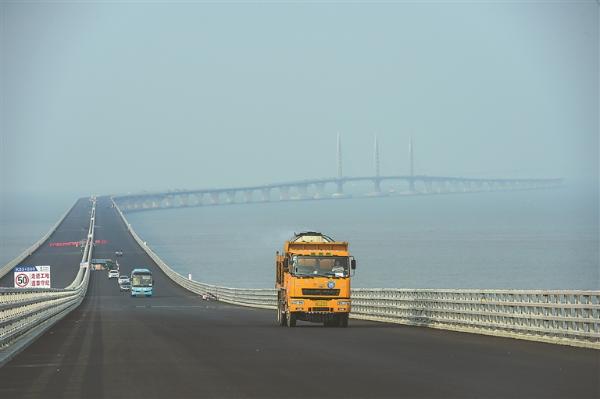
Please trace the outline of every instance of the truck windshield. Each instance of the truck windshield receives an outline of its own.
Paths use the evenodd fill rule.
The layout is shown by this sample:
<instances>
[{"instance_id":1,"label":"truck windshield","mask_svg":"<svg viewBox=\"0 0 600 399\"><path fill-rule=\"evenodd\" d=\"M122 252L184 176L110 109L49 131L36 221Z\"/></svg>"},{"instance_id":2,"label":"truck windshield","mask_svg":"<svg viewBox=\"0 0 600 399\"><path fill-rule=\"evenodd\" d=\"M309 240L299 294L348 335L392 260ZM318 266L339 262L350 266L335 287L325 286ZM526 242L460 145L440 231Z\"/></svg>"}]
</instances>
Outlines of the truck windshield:
<instances>
[{"instance_id":1,"label":"truck windshield","mask_svg":"<svg viewBox=\"0 0 600 399\"><path fill-rule=\"evenodd\" d=\"M131 280L131 285L134 286L138 287L142 286L143 287L147 287L152 286L153 281L152 276L151 274L133 274Z\"/></svg>"},{"instance_id":2,"label":"truck windshield","mask_svg":"<svg viewBox=\"0 0 600 399\"><path fill-rule=\"evenodd\" d=\"M349 273L348 262L348 257L332 256L292 256L292 274L299 276L306 276L347 277Z\"/></svg>"}]
</instances>

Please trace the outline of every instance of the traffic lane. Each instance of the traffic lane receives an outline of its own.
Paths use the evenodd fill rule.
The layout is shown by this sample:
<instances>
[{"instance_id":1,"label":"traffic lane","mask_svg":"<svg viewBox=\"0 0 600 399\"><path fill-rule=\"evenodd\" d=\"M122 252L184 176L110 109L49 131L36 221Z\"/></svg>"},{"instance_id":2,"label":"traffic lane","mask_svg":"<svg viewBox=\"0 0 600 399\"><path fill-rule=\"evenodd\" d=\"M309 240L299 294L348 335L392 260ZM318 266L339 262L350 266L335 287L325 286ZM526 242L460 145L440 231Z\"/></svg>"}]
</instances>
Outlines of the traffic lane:
<instances>
[{"instance_id":1,"label":"traffic lane","mask_svg":"<svg viewBox=\"0 0 600 399\"><path fill-rule=\"evenodd\" d=\"M89 221L91 209L91 202L86 197L78 200L67 216L45 243L37 250L23 261L19 264L32 266L41 265L51 265L51 283L53 288L63 288L70 284L74 279L78 271L82 255L82 248L73 246L68 246L60 247L50 246L51 243L70 242L80 241L86 239L89 227ZM9 272L0 279L0 287L14 287L14 272Z\"/></svg>"},{"instance_id":2,"label":"traffic lane","mask_svg":"<svg viewBox=\"0 0 600 399\"><path fill-rule=\"evenodd\" d=\"M209 377L200 380L208 388L200 394L211 396L211 384L220 377L221 382L240 396L255 397L276 397L297 395L301 397L396 397L402 394L415 397L597 397L598 355L596 351L410 327L354 321L349 329L331 329L311 324L303 324L297 329L285 329L274 326L273 313L260 310L248 310L219 304L204 309L187 307L144 310L155 318L153 332L169 342L177 362L170 367L181 367L179 377L190 383L199 379L193 370L199 360L208 363L201 366L202 370L210 369ZM193 395L193 391L181 393Z\"/></svg>"},{"instance_id":3,"label":"traffic lane","mask_svg":"<svg viewBox=\"0 0 600 399\"><path fill-rule=\"evenodd\" d=\"M195 297L196 295L182 288L165 275L162 271L147 254L146 252L142 250L134 239L129 233L126 226L115 209L110 206L110 200L106 197L99 197L96 212L96 220L97 226L95 233L97 239L107 241L107 245L97 246L94 249L94 258L108 258L118 260L121 275L129 275L134 268L147 268L152 271L156 290L155 297L174 297L178 296L189 297ZM116 249L123 251L123 256L117 258L115 254Z\"/></svg>"},{"instance_id":4,"label":"traffic lane","mask_svg":"<svg viewBox=\"0 0 600 399\"><path fill-rule=\"evenodd\" d=\"M302 397L590 397L597 396L598 351L421 328L352 320L349 329L327 328L301 321L296 329L281 328L274 324L274 312L204 301L188 296L133 298L119 291L115 280L108 280L104 273L94 271L88 296L80 308L73 312L18 357L0 370L0 394L10 393L20 397L35 397L42 394L66 397L253 397L257 398Z\"/></svg>"}]
</instances>

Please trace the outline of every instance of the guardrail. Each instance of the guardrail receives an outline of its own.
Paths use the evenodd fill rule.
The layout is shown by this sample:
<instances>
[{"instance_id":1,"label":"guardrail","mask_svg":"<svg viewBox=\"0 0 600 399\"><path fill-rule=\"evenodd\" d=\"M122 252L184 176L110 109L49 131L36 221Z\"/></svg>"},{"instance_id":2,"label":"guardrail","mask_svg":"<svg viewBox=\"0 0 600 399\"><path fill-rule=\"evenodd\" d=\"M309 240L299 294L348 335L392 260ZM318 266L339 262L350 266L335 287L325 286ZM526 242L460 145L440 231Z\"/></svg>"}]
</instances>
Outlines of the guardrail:
<instances>
[{"instance_id":1,"label":"guardrail","mask_svg":"<svg viewBox=\"0 0 600 399\"><path fill-rule=\"evenodd\" d=\"M62 216L54 226L39 240L31 246L25 250L19 255L15 258L0 268L0 278L10 272L13 268L19 264L39 248L55 231L64 220L69 213L70 213L77 203L76 201Z\"/></svg>"},{"instance_id":2,"label":"guardrail","mask_svg":"<svg viewBox=\"0 0 600 399\"><path fill-rule=\"evenodd\" d=\"M352 306L351 318L394 323L481 334L600 349L600 291L554 290L473 290L451 289L445 290L425 289L353 289L351 294ZM135 240L169 278L184 288L200 295L206 295L231 304L268 309L276 309L277 298L276 289L251 289L224 287L191 280L173 270L140 238L114 201L115 208Z\"/></svg>"},{"instance_id":3,"label":"guardrail","mask_svg":"<svg viewBox=\"0 0 600 399\"><path fill-rule=\"evenodd\" d=\"M82 301L86 294L90 276L89 265L92 257L93 249L96 205L93 201L89 227L80 267L76 276L72 283L64 289L30 289L0 288L0 366L8 361L31 343L48 328L78 306Z\"/></svg>"},{"instance_id":4,"label":"guardrail","mask_svg":"<svg viewBox=\"0 0 600 399\"><path fill-rule=\"evenodd\" d=\"M600 349L600 291L554 290L446 290L420 289L416 290L402 289L353 289L352 294L352 316L359 319L389 322L498 336L524 339L552 343Z\"/></svg>"}]
</instances>

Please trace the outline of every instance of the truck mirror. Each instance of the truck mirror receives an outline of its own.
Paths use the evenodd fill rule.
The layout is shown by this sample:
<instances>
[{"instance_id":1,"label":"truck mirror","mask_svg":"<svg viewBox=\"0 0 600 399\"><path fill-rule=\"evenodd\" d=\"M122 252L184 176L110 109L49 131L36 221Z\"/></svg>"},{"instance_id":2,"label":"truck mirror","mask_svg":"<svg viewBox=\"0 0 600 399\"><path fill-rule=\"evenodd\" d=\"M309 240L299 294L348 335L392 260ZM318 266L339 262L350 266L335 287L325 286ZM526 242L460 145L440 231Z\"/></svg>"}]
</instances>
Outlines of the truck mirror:
<instances>
[{"instance_id":1,"label":"truck mirror","mask_svg":"<svg viewBox=\"0 0 600 399\"><path fill-rule=\"evenodd\" d=\"M283 266L284 270L288 270L288 258L284 258L283 261Z\"/></svg>"},{"instance_id":2,"label":"truck mirror","mask_svg":"<svg viewBox=\"0 0 600 399\"><path fill-rule=\"evenodd\" d=\"M353 259L351 261L351 269L354 270L356 269L356 261L357 260Z\"/></svg>"}]
</instances>

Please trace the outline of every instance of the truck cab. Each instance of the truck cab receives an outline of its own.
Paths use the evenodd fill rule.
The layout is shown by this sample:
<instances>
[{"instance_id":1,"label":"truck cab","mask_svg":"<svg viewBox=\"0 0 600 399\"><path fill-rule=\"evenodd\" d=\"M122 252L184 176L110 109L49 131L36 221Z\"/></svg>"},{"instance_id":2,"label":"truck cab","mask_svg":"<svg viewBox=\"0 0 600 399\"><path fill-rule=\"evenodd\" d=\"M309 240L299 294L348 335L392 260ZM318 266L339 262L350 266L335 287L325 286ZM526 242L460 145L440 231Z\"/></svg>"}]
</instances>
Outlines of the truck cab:
<instances>
[{"instance_id":1,"label":"truck cab","mask_svg":"<svg viewBox=\"0 0 600 399\"><path fill-rule=\"evenodd\" d=\"M285 242L283 252L276 254L276 288L278 293L277 316L278 325L284 326L295 327L297 320L322 323L328 327L333 326L348 327L348 317L351 309L350 290L350 280L356 267L356 260L349 254L347 242L337 242L330 237L318 232L305 232L297 234L290 240Z\"/></svg>"}]
</instances>

